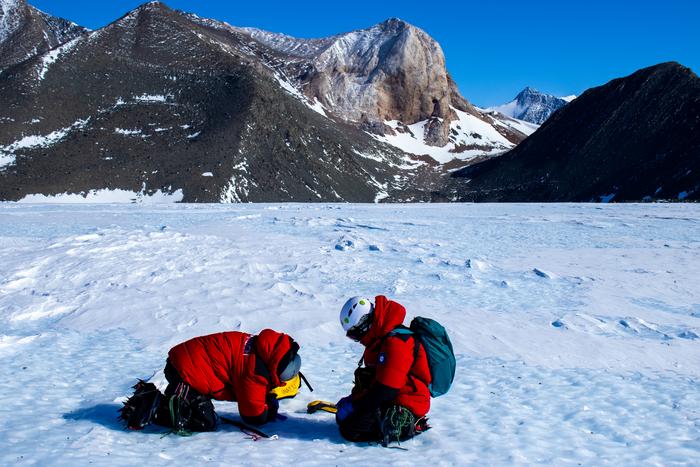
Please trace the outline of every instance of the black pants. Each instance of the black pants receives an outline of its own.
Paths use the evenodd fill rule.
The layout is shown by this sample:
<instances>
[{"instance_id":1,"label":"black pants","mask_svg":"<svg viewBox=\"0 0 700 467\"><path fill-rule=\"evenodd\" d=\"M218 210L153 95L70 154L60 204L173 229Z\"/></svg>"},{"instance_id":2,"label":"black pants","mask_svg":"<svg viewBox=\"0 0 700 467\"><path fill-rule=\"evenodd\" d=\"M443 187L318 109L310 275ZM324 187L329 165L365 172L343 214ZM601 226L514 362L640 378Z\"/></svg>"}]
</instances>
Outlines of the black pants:
<instances>
[{"instance_id":1,"label":"black pants","mask_svg":"<svg viewBox=\"0 0 700 467\"><path fill-rule=\"evenodd\" d=\"M343 421L338 423L341 435L347 440L353 442L381 442L386 443L396 441L403 441L413 437L416 433L415 428L416 417L409 410L402 406L394 405L375 412L354 412ZM401 424L395 423L398 418L402 420ZM399 413L400 417L393 416Z\"/></svg>"},{"instance_id":2,"label":"black pants","mask_svg":"<svg viewBox=\"0 0 700 467\"><path fill-rule=\"evenodd\" d=\"M186 383L169 360L167 360L164 372L168 385L161 403L156 414L154 422L159 425L175 429L201 432L206 431L212 431L216 430L218 419L211 398L199 393Z\"/></svg>"}]
</instances>

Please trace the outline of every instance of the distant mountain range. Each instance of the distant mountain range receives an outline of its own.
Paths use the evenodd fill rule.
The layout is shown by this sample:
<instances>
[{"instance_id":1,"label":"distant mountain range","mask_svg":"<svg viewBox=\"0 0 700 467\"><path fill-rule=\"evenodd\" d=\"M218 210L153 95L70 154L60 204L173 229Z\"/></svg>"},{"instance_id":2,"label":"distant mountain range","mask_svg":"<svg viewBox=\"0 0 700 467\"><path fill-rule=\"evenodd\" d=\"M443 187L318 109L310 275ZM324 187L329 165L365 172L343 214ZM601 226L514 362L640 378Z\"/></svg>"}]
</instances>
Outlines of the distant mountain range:
<instances>
[{"instance_id":1,"label":"distant mountain range","mask_svg":"<svg viewBox=\"0 0 700 467\"><path fill-rule=\"evenodd\" d=\"M554 112L573 100L577 96L558 97L540 92L530 87L527 87L518 94L514 100L504 105L490 108L488 110L495 111L507 116L539 125L543 124Z\"/></svg>"},{"instance_id":2,"label":"distant mountain range","mask_svg":"<svg viewBox=\"0 0 700 467\"><path fill-rule=\"evenodd\" d=\"M602 86L590 89L557 112L534 134L513 150L501 157L465 168L453 174L458 183L455 199L485 201L585 201L700 200L700 78L688 68L673 61L640 70L627 77L616 79Z\"/></svg>"},{"instance_id":3,"label":"distant mountain range","mask_svg":"<svg viewBox=\"0 0 700 467\"><path fill-rule=\"evenodd\" d=\"M479 110L463 98L447 72L441 47L423 31L395 18L370 28L318 40L306 40L239 27L172 10L160 2L150 2L96 32L76 28L63 45L7 67L0 76L0 101L6 104L0 114L0 199L20 199L29 194L85 193L97 189L122 189L144 194L182 190L185 201L325 201L428 200L450 171L511 149L535 129L522 122ZM17 22L17 11L34 10L21 0L3 0L10 5L0 24ZM35 40L4 28L5 41L33 46Z\"/></svg>"},{"instance_id":4,"label":"distant mountain range","mask_svg":"<svg viewBox=\"0 0 700 467\"><path fill-rule=\"evenodd\" d=\"M508 109L479 109L461 95L446 68L441 46L425 32L395 17L369 28L319 39L300 39L250 28L242 28L171 9L159 2L149 2L94 32L34 9L22 0L0 0L0 200L19 200L31 195L91 194L101 190L122 190L141 198L178 193L183 202L320 201L385 202L479 200L623 200L669 198L695 199L697 195L697 75L675 63L637 72L652 78L642 81L634 75L588 91L567 106L565 100L525 89Z\"/></svg>"}]
</instances>

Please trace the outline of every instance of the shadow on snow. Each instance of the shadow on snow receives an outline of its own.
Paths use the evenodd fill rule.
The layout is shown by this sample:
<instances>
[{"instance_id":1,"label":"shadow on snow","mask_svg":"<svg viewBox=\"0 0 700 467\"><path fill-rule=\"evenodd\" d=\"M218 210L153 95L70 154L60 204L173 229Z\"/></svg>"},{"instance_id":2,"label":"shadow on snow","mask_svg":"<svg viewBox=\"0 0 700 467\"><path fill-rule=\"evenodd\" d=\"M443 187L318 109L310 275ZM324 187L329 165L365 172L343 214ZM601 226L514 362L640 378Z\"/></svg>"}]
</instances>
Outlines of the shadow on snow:
<instances>
[{"instance_id":1,"label":"shadow on snow","mask_svg":"<svg viewBox=\"0 0 700 467\"><path fill-rule=\"evenodd\" d=\"M273 422L259 428L269 435L277 435L281 438L305 440L311 441L322 439L335 443L342 444L347 442L340 435L333 416L324 418L310 416L308 417L291 417L285 420ZM118 410L123 406L119 404L98 404L93 406L78 409L63 415L64 419L68 420L92 422L117 431L128 431L123 422L118 417ZM154 434L161 435L169 433L169 428L152 425L140 431L144 434ZM222 422L216 431L227 432L240 432L237 427ZM240 420L238 414L222 413L222 415L235 420Z\"/></svg>"}]
</instances>

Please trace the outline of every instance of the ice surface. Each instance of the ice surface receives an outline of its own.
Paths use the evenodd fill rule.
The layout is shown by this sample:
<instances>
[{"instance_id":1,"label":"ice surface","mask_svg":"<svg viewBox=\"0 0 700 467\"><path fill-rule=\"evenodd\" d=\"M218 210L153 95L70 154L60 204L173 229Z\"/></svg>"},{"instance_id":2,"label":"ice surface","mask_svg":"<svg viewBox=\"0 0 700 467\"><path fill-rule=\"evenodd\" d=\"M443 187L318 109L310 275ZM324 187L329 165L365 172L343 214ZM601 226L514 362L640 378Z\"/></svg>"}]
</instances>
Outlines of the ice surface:
<instances>
[{"instance_id":1,"label":"ice surface","mask_svg":"<svg viewBox=\"0 0 700 467\"><path fill-rule=\"evenodd\" d=\"M641 205L336 205L270 204L229 206L215 205L32 205L0 203L0 360L0 464L74 465L198 464L333 465L415 465L417 457L438 465L552 464L557 465L697 465L700 461L700 285L700 207L691 204ZM305 374L316 389L281 403L288 420L265 426L279 440L253 442L231 427L186 438L162 435L162 429L128 433L115 420L116 410L138 377L162 384L165 353L172 345L193 336L224 330L258 331L266 326L290 333L300 342ZM337 321L338 309L349 295L384 293L406 305L410 315L433 316L448 328L458 359L456 381L448 395L433 400L430 431L402 445L407 451L347 443L340 438L331 415L303 413L306 403L314 399L336 400L348 393L361 347L345 338ZM220 403L217 410L236 418L235 404Z\"/></svg>"}]
</instances>

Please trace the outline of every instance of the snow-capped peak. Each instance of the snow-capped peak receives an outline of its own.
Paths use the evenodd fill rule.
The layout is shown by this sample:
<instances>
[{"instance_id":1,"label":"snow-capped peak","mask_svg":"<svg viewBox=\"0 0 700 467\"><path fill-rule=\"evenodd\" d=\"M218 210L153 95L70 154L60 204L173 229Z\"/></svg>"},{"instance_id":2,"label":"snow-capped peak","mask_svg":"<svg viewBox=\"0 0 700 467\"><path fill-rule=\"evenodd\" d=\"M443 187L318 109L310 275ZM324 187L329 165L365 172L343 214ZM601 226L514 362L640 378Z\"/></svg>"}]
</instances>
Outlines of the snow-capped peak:
<instances>
[{"instance_id":1,"label":"snow-capped peak","mask_svg":"<svg viewBox=\"0 0 700 467\"><path fill-rule=\"evenodd\" d=\"M21 19L18 14L19 10L27 4L24 0L0 0L0 43L4 42L4 41L18 29L21 23Z\"/></svg>"},{"instance_id":2,"label":"snow-capped peak","mask_svg":"<svg viewBox=\"0 0 700 467\"><path fill-rule=\"evenodd\" d=\"M519 93L514 100L504 105L489 108L488 110L495 111L508 116L540 125L545 121L557 110L565 105L577 96L568 96L566 99L541 92L534 88L528 86Z\"/></svg>"}]
</instances>

